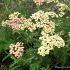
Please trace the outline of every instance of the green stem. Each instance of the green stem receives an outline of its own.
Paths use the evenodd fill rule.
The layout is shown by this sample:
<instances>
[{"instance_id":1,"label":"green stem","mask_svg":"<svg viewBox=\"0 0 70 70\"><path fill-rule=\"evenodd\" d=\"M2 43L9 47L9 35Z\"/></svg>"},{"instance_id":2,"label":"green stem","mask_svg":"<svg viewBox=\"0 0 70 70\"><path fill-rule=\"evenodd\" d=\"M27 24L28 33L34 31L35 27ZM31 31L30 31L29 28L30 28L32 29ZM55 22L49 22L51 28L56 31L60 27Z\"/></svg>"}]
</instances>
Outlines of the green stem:
<instances>
[{"instance_id":1,"label":"green stem","mask_svg":"<svg viewBox=\"0 0 70 70\"><path fill-rule=\"evenodd\" d=\"M40 10L40 6L38 4L37 6L37 10L39 11Z\"/></svg>"}]
</instances>

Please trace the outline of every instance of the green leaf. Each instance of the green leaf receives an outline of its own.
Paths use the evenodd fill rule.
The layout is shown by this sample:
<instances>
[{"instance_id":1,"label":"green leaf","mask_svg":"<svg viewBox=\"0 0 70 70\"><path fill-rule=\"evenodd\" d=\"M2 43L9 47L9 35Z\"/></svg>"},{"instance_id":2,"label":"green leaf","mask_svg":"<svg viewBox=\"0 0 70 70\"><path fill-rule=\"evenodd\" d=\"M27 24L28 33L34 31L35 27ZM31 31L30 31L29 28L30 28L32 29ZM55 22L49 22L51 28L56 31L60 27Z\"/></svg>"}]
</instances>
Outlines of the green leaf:
<instances>
[{"instance_id":1,"label":"green leaf","mask_svg":"<svg viewBox=\"0 0 70 70\"><path fill-rule=\"evenodd\" d=\"M31 64L30 65L30 70L39 70L40 63L41 62L37 61Z\"/></svg>"}]
</instances>

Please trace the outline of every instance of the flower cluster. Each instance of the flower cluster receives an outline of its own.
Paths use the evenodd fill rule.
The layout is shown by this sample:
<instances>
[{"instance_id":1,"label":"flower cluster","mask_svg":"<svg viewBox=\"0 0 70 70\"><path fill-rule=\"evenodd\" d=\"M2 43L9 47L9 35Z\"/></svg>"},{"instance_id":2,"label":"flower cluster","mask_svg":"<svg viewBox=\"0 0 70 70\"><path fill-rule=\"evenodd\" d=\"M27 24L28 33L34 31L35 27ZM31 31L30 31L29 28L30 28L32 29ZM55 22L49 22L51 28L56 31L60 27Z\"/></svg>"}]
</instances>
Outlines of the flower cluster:
<instances>
[{"instance_id":1,"label":"flower cluster","mask_svg":"<svg viewBox=\"0 0 70 70\"><path fill-rule=\"evenodd\" d=\"M55 23L51 21L46 24L44 24L43 31L47 33L51 33L50 34L54 33L55 27Z\"/></svg>"},{"instance_id":2,"label":"flower cluster","mask_svg":"<svg viewBox=\"0 0 70 70\"><path fill-rule=\"evenodd\" d=\"M56 8L57 6L59 13L60 18L61 17L65 14L65 10L68 10L68 6L65 4L61 3L57 3Z\"/></svg>"},{"instance_id":3,"label":"flower cluster","mask_svg":"<svg viewBox=\"0 0 70 70\"><path fill-rule=\"evenodd\" d=\"M14 12L14 13L9 15L9 19L13 19L18 17L20 14L19 12Z\"/></svg>"},{"instance_id":4,"label":"flower cluster","mask_svg":"<svg viewBox=\"0 0 70 70\"><path fill-rule=\"evenodd\" d=\"M38 54L42 56L46 56L44 55L49 54L49 52L48 48L47 48L43 46L42 45L39 49L38 47Z\"/></svg>"},{"instance_id":5,"label":"flower cluster","mask_svg":"<svg viewBox=\"0 0 70 70\"><path fill-rule=\"evenodd\" d=\"M20 30L29 29L31 31L35 30L36 28L33 27L33 21L32 23L31 19L27 19L23 17L19 17L20 12L19 14L19 12L14 12L14 13L9 15L9 20L3 21L2 22L2 26L6 26L6 25L10 27L14 30Z\"/></svg>"},{"instance_id":6,"label":"flower cluster","mask_svg":"<svg viewBox=\"0 0 70 70\"><path fill-rule=\"evenodd\" d=\"M22 55L24 51L24 47L23 44L24 43L18 42L14 45L15 44L10 44L9 48L10 47L9 53L17 58L20 58Z\"/></svg>"},{"instance_id":7,"label":"flower cluster","mask_svg":"<svg viewBox=\"0 0 70 70\"><path fill-rule=\"evenodd\" d=\"M43 31L40 33L43 35L39 38L42 42L41 41L41 46L42 47L38 48L38 54L42 56L46 56L44 55L49 54L50 50L51 50L55 49L53 48L56 47L60 48L65 46L64 40L59 36L57 35L51 35L51 36Z\"/></svg>"},{"instance_id":8,"label":"flower cluster","mask_svg":"<svg viewBox=\"0 0 70 70\"><path fill-rule=\"evenodd\" d=\"M4 21L2 22L2 26L6 26L7 25L11 27L12 27L13 30L22 30L27 29L31 31L32 32L34 30L36 30L36 28L43 28L43 30L44 30L49 33L49 32L53 32L55 27L55 26L54 22L50 21L49 20L49 16L53 17L57 17L57 14L53 12L45 12L41 10L37 12L33 14L32 13L32 17L31 15L29 19L27 19L23 17L19 17L19 14L21 13L15 12L14 13L9 15L9 20ZM31 21L34 20L35 20L35 23ZM47 30L46 28L47 26Z\"/></svg>"},{"instance_id":9,"label":"flower cluster","mask_svg":"<svg viewBox=\"0 0 70 70\"><path fill-rule=\"evenodd\" d=\"M49 11L51 12L46 12L45 15L47 15L53 18L55 17L58 18L58 16L55 12Z\"/></svg>"},{"instance_id":10,"label":"flower cluster","mask_svg":"<svg viewBox=\"0 0 70 70\"><path fill-rule=\"evenodd\" d=\"M59 0L46 0L48 4L49 3L53 3L52 2L56 3L55 7L57 8L59 12L58 11L58 16L63 17L61 16L65 15L65 11L69 9L67 5L59 2Z\"/></svg>"},{"instance_id":11,"label":"flower cluster","mask_svg":"<svg viewBox=\"0 0 70 70\"><path fill-rule=\"evenodd\" d=\"M51 3L51 2L58 3L60 1L56 0L33 0L36 5L43 5L44 2Z\"/></svg>"},{"instance_id":12,"label":"flower cluster","mask_svg":"<svg viewBox=\"0 0 70 70\"><path fill-rule=\"evenodd\" d=\"M36 5L42 5L45 1L46 0L33 0Z\"/></svg>"},{"instance_id":13,"label":"flower cluster","mask_svg":"<svg viewBox=\"0 0 70 70\"><path fill-rule=\"evenodd\" d=\"M52 3L50 2L58 3L60 1L56 0L46 0L47 3Z\"/></svg>"},{"instance_id":14,"label":"flower cluster","mask_svg":"<svg viewBox=\"0 0 70 70\"><path fill-rule=\"evenodd\" d=\"M32 17L30 18L34 20L36 24L35 23L37 29L38 28L43 28L44 31L48 33L53 33L55 29L55 23L54 22L49 20L50 18L49 19L50 15L52 17L58 17L58 15L56 13L52 12L45 12L41 10L35 13L31 15L33 16L29 16Z\"/></svg>"},{"instance_id":15,"label":"flower cluster","mask_svg":"<svg viewBox=\"0 0 70 70\"><path fill-rule=\"evenodd\" d=\"M58 15L56 13L52 12L45 12L41 10L33 14L31 15L33 16L30 16L33 21L35 21L36 28L42 28L42 33L41 31L42 36L39 38L42 42L41 43L41 47L38 48L38 54L44 56L47 54L49 54L50 50L51 50L55 49L53 48L56 47L60 48L65 46L64 40L59 36L58 35L54 35L55 29L55 24L51 19L50 21L50 17L54 18L54 17L58 18Z\"/></svg>"},{"instance_id":16,"label":"flower cluster","mask_svg":"<svg viewBox=\"0 0 70 70\"><path fill-rule=\"evenodd\" d=\"M41 10L37 12L33 14L32 13L31 20L32 18L35 22L36 27L41 28L42 28L42 33L41 31L42 37L41 35L40 39L42 42L41 43L41 47L38 48L38 54L44 56L47 54L49 54L49 51L54 49L54 47L58 47L58 48L66 46L65 45L64 40L59 36L58 35L54 35L55 27L55 23L54 22L50 20L50 17L54 18L53 17L59 18L58 17L58 15L56 13L52 12L45 12Z\"/></svg>"},{"instance_id":17,"label":"flower cluster","mask_svg":"<svg viewBox=\"0 0 70 70\"><path fill-rule=\"evenodd\" d=\"M48 11L50 12L45 12L41 10L40 10L35 13L31 15L33 16L29 16L37 22L42 22L43 23L49 20L50 19L49 16L54 17L58 17L58 15L54 12Z\"/></svg>"}]
</instances>

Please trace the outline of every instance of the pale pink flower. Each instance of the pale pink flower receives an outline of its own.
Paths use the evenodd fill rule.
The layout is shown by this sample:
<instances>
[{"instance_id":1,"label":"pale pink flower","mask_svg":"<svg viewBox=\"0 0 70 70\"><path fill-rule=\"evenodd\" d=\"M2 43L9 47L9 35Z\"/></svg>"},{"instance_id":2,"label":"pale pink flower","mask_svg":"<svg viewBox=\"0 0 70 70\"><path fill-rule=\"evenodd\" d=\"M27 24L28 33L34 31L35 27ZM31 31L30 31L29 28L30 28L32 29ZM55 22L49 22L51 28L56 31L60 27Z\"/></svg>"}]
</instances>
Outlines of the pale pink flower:
<instances>
[{"instance_id":1,"label":"pale pink flower","mask_svg":"<svg viewBox=\"0 0 70 70\"><path fill-rule=\"evenodd\" d=\"M46 1L44 0L33 0L36 4L37 5L41 5Z\"/></svg>"},{"instance_id":2,"label":"pale pink flower","mask_svg":"<svg viewBox=\"0 0 70 70\"><path fill-rule=\"evenodd\" d=\"M9 20L9 24L8 25L12 27L14 29L20 29L20 28L19 24L25 22L26 20L26 18L24 18L20 17L22 18L16 18Z\"/></svg>"},{"instance_id":3,"label":"pale pink flower","mask_svg":"<svg viewBox=\"0 0 70 70\"><path fill-rule=\"evenodd\" d=\"M24 49L23 43L19 42L15 43L17 44L12 44L8 47L10 47L9 53L17 58L19 58L23 55Z\"/></svg>"}]
</instances>

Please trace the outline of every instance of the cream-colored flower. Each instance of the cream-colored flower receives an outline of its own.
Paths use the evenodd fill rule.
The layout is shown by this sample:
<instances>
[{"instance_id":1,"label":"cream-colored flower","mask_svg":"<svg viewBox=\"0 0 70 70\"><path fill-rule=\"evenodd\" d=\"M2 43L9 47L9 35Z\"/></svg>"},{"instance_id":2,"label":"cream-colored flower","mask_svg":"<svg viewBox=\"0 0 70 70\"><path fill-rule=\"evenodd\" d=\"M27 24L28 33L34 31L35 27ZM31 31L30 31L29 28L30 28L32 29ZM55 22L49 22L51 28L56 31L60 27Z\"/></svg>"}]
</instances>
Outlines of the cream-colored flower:
<instances>
[{"instance_id":1,"label":"cream-colored flower","mask_svg":"<svg viewBox=\"0 0 70 70\"><path fill-rule=\"evenodd\" d=\"M49 18L48 15L45 15L45 12L41 10L40 10L35 13L31 15L33 16L29 16L32 18L30 19L33 19L37 22L44 22L48 21Z\"/></svg>"},{"instance_id":2,"label":"cream-colored flower","mask_svg":"<svg viewBox=\"0 0 70 70\"><path fill-rule=\"evenodd\" d=\"M50 40L51 39L54 46L60 48L65 46L65 42L64 41L61 37L57 35L52 35L54 36L50 36Z\"/></svg>"},{"instance_id":3,"label":"cream-colored flower","mask_svg":"<svg viewBox=\"0 0 70 70\"><path fill-rule=\"evenodd\" d=\"M48 11L50 12L45 12L45 15L47 15L53 18L54 17L58 18L58 15L54 12L50 11L52 12Z\"/></svg>"},{"instance_id":4,"label":"cream-colored flower","mask_svg":"<svg viewBox=\"0 0 70 70\"><path fill-rule=\"evenodd\" d=\"M15 12L9 15L9 19L13 19L18 17L20 14L19 12Z\"/></svg>"},{"instance_id":5,"label":"cream-colored flower","mask_svg":"<svg viewBox=\"0 0 70 70\"><path fill-rule=\"evenodd\" d=\"M64 17L62 16L65 15L65 12L59 12L58 16L59 15L60 17Z\"/></svg>"},{"instance_id":6,"label":"cream-colored flower","mask_svg":"<svg viewBox=\"0 0 70 70\"><path fill-rule=\"evenodd\" d=\"M49 51L46 47L42 46L39 48L38 49L38 54L42 56L46 56L44 55L49 54Z\"/></svg>"},{"instance_id":7,"label":"cream-colored flower","mask_svg":"<svg viewBox=\"0 0 70 70\"><path fill-rule=\"evenodd\" d=\"M8 25L8 20L4 21L2 21L2 26L5 27L6 27L7 23Z\"/></svg>"},{"instance_id":8,"label":"cream-colored flower","mask_svg":"<svg viewBox=\"0 0 70 70\"><path fill-rule=\"evenodd\" d=\"M57 6L59 11L64 11L69 8L68 7L66 4L61 3L57 3L57 5L55 6Z\"/></svg>"},{"instance_id":9,"label":"cream-colored flower","mask_svg":"<svg viewBox=\"0 0 70 70\"><path fill-rule=\"evenodd\" d=\"M54 33L55 29L55 23L51 21L49 22L46 23L48 24L44 24L43 31L46 33Z\"/></svg>"},{"instance_id":10,"label":"cream-colored flower","mask_svg":"<svg viewBox=\"0 0 70 70\"><path fill-rule=\"evenodd\" d=\"M24 49L23 43L19 42L18 42L14 45L15 44L10 44L9 48L10 47L9 53L17 58L19 58L23 55Z\"/></svg>"},{"instance_id":11,"label":"cream-colored flower","mask_svg":"<svg viewBox=\"0 0 70 70\"><path fill-rule=\"evenodd\" d=\"M31 31L32 32L34 30L36 30L36 26L34 24L31 20L32 19L28 19L24 22L23 23L23 27Z\"/></svg>"},{"instance_id":12,"label":"cream-colored flower","mask_svg":"<svg viewBox=\"0 0 70 70\"><path fill-rule=\"evenodd\" d=\"M56 0L46 0L47 3L52 3L50 2L58 3L60 1Z\"/></svg>"},{"instance_id":13,"label":"cream-colored flower","mask_svg":"<svg viewBox=\"0 0 70 70\"><path fill-rule=\"evenodd\" d=\"M57 3L56 7L58 7L58 11L60 12L58 14L61 18L64 14L65 16L65 11L70 9L68 7L66 4L61 3Z\"/></svg>"},{"instance_id":14,"label":"cream-colored flower","mask_svg":"<svg viewBox=\"0 0 70 70\"><path fill-rule=\"evenodd\" d=\"M41 46L42 47L38 48L38 54L44 56L48 53L49 55L50 50L51 50L55 49L53 48L56 47L60 48L65 46L65 42L64 41L60 36L56 35L50 35L43 31L41 32L42 36L38 38L41 40ZM46 48L46 52L45 50Z\"/></svg>"},{"instance_id":15,"label":"cream-colored flower","mask_svg":"<svg viewBox=\"0 0 70 70\"><path fill-rule=\"evenodd\" d=\"M45 12L41 10L37 12L33 14L32 13L31 19L34 19L35 20L35 24L37 28L43 28L43 30L47 33L53 33L55 29L55 23L51 21L49 21L49 17L51 16L52 17L58 17L58 15L53 12Z\"/></svg>"}]
</instances>

